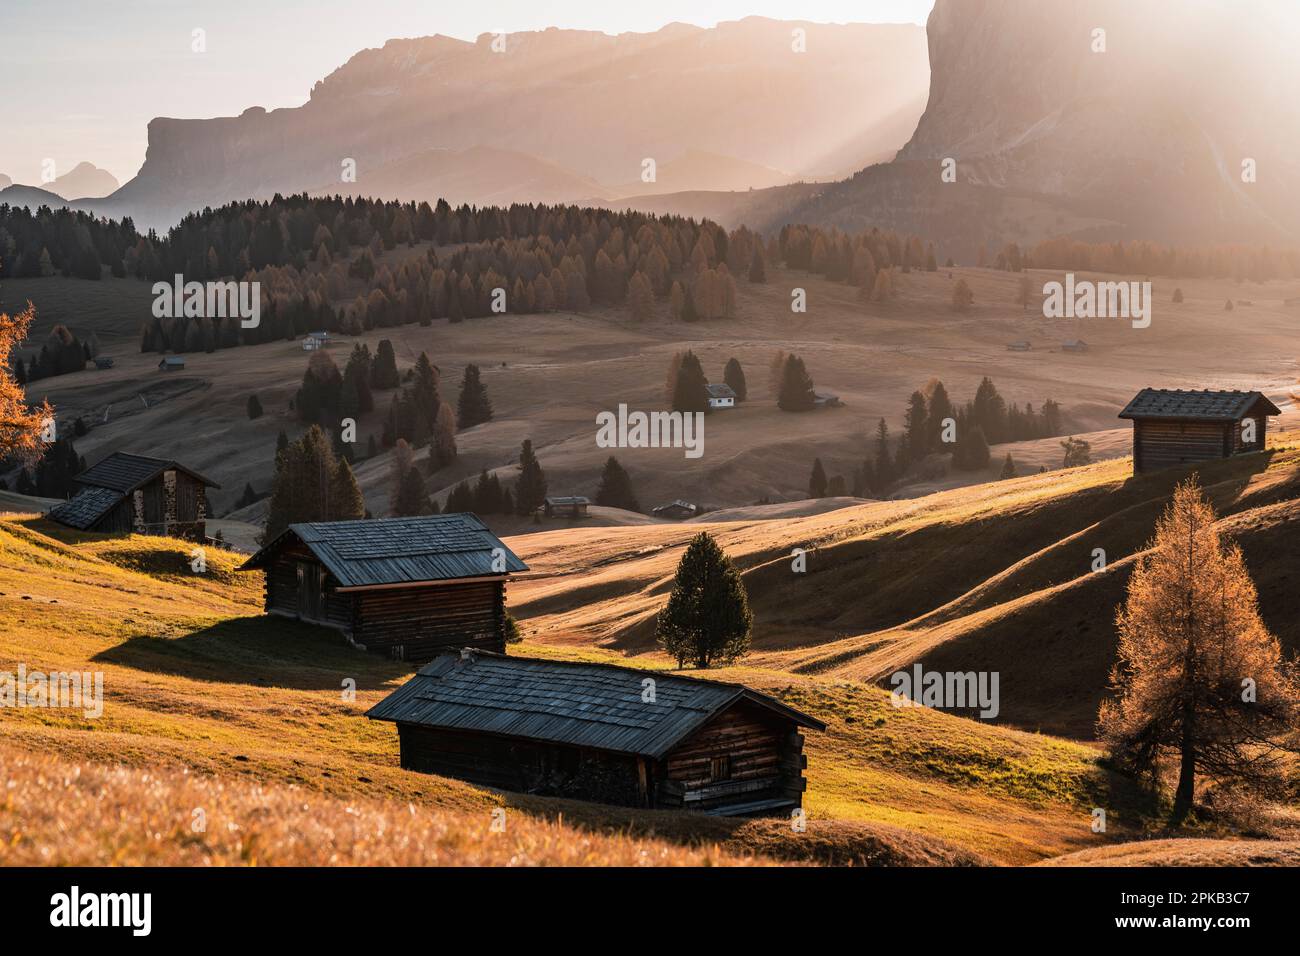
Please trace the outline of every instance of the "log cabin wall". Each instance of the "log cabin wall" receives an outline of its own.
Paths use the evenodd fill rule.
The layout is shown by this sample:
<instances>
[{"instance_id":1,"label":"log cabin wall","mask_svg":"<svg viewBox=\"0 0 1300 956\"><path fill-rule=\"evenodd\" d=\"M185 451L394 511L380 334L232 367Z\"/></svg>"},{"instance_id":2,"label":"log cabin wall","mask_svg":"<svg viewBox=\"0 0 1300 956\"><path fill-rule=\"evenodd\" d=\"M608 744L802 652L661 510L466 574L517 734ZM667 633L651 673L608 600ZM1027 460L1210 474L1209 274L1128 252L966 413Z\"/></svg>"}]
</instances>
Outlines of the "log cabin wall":
<instances>
[{"instance_id":1,"label":"log cabin wall","mask_svg":"<svg viewBox=\"0 0 1300 956\"><path fill-rule=\"evenodd\" d=\"M1262 450L1266 447L1267 413L1262 402L1257 402L1243 418L1243 423L1248 419L1253 419L1255 424L1255 441L1251 443L1243 442L1243 431L1242 422L1233 428L1233 436L1232 454L1245 453Z\"/></svg>"},{"instance_id":2,"label":"log cabin wall","mask_svg":"<svg viewBox=\"0 0 1300 956\"><path fill-rule=\"evenodd\" d=\"M518 792L584 799L625 806L644 806L638 782L638 766L636 757L540 741L521 740L465 731L447 731L399 722L400 766L405 769L453 777L480 785Z\"/></svg>"},{"instance_id":3,"label":"log cabin wall","mask_svg":"<svg viewBox=\"0 0 1300 956\"><path fill-rule=\"evenodd\" d=\"M355 603L353 640L368 650L401 660L423 663L449 648L471 647L504 654L505 584L500 581L465 581L467 582L394 588L381 588L352 592L351 596Z\"/></svg>"},{"instance_id":4,"label":"log cabin wall","mask_svg":"<svg viewBox=\"0 0 1300 956\"><path fill-rule=\"evenodd\" d=\"M791 725L759 707L740 702L714 717L666 755L657 769L656 806L706 810L727 804L788 798L791 806L800 806L806 783L802 774L807 759L802 754L803 736L792 730Z\"/></svg>"},{"instance_id":5,"label":"log cabin wall","mask_svg":"<svg viewBox=\"0 0 1300 956\"><path fill-rule=\"evenodd\" d=\"M265 581L265 607L267 611L333 627L351 635L355 624L355 601L351 595L337 592L336 583L307 547L296 542L282 548L272 563L267 567ZM322 577L320 612L318 617L304 616L299 584L299 563L315 569Z\"/></svg>"},{"instance_id":6,"label":"log cabin wall","mask_svg":"<svg viewBox=\"0 0 1300 956\"><path fill-rule=\"evenodd\" d=\"M1134 448L1135 470L1141 472L1163 469L1191 463L1224 458L1233 453L1233 432L1240 428L1231 424L1211 422L1167 420L1135 420L1134 425Z\"/></svg>"}]
</instances>

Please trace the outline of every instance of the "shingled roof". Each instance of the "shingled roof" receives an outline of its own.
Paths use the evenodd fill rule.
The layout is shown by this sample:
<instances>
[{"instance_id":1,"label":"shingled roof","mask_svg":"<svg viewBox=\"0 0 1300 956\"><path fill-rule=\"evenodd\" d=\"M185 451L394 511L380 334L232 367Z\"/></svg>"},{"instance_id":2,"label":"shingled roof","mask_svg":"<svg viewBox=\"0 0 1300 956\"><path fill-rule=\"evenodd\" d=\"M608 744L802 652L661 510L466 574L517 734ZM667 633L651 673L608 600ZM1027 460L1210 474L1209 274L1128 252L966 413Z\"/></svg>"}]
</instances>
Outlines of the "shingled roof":
<instances>
[{"instance_id":1,"label":"shingled roof","mask_svg":"<svg viewBox=\"0 0 1300 956\"><path fill-rule=\"evenodd\" d=\"M47 515L50 519L80 530L86 530L107 514L125 498L125 493L102 487L91 487L82 490L70 499L52 508Z\"/></svg>"},{"instance_id":2,"label":"shingled roof","mask_svg":"<svg viewBox=\"0 0 1300 956\"><path fill-rule=\"evenodd\" d=\"M443 515L293 524L254 555L240 568L244 571L267 566L272 555L290 541L301 541L344 588L433 582L528 571L528 567L489 531L480 519L469 512ZM504 552L505 571L493 569L496 548Z\"/></svg>"},{"instance_id":3,"label":"shingled roof","mask_svg":"<svg viewBox=\"0 0 1300 956\"><path fill-rule=\"evenodd\" d=\"M1241 420L1261 400L1266 407L1265 415L1280 415L1280 410L1259 391L1176 390L1147 388L1138 393L1118 416L1122 419L1187 419L1220 422L1233 422Z\"/></svg>"},{"instance_id":4,"label":"shingled roof","mask_svg":"<svg viewBox=\"0 0 1300 956\"><path fill-rule=\"evenodd\" d=\"M770 697L743 686L612 665L520 658L472 650L457 654L442 654L420 669L414 677L367 712L368 718L438 728L481 732L659 758L712 717L738 701L748 701L802 726L824 731L825 724ZM654 680L654 703L643 700L646 678Z\"/></svg>"},{"instance_id":5,"label":"shingled roof","mask_svg":"<svg viewBox=\"0 0 1300 956\"><path fill-rule=\"evenodd\" d=\"M106 457L78 476L74 480L83 485L111 489L124 493L131 492L152 480L163 471L176 470L183 471L207 486L217 488L221 486L173 460L161 459L118 452Z\"/></svg>"}]
</instances>

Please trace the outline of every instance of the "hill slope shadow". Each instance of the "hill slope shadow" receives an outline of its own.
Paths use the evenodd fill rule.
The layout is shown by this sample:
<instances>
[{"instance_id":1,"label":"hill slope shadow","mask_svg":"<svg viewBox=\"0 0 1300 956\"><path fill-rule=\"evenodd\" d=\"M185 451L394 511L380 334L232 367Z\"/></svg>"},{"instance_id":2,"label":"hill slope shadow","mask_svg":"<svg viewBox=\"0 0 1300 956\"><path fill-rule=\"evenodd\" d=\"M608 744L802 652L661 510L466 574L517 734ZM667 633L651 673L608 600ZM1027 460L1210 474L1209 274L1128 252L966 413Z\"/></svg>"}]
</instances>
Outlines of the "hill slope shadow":
<instances>
[{"instance_id":1,"label":"hill slope shadow","mask_svg":"<svg viewBox=\"0 0 1300 956\"><path fill-rule=\"evenodd\" d=\"M354 679L358 690L381 689L410 673L410 665L385 660L352 647L334 630L260 615L228 619L180 637L136 636L96 655L93 661L203 681L308 690L339 689L345 677Z\"/></svg>"}]
</instances>

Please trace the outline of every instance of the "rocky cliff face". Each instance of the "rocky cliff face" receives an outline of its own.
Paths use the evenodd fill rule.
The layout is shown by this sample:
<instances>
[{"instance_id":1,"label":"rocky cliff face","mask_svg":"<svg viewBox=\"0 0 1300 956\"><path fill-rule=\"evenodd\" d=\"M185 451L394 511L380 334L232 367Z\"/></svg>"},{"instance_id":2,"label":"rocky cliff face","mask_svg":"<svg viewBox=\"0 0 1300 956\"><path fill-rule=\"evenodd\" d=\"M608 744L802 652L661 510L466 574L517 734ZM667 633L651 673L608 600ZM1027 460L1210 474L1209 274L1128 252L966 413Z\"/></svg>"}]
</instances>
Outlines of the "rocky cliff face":
<instances>
[{"instance_id":1,"label":"rocky cliff face","mask_svg":"<svg viewBox=\"0 0 1300 956\"><path fill-rule=\"evenodd\" d=\"M368 171L401 169L402 159L435 150L464 152L479 147L520 154L563 170L557 177L613 185L639 181L645 157L666 165L694 149L737 159L736 190L749 187L740 170L760 166L808 177L840 175L905 142L922 107L928 76L923 30L911 25L813 25L753 18L708 29L676 24L652 34L619 35L557 29L506 36L502 53L487 34L474 43L439 37L389 41L382 49L364 51L317 84L305 106L269 112L253 107L238 117L203 120L156 119L150 123L147 159L138 176L115 195L111 204L147 223L178 218L184 212L223 201L341 185L341 162L356 160L358 192L366 192ZM806 53L792 52L792 29L806 29ZM467 177L452 170L452 182Z\"/></svg>"},{"instance_id":2,"label":"rocky cliff face","mask_svg":"<svg viewBox=\"0 0 1300 956\"><path fill-rule=\"evenodd\" d=\"M927 25L931 70L930 100L914 134L892 164L872 168L822 194L798 212L846 225L884 220L906 229L928 225L967 250L976 242L1024 241L1062 233L1186 242L1289 241L1300 239L1300 192L1292 188L1300 171L1299 73L1291 62L1300 19L1280 4L1183 0L1177 4L1128 0L937 0ZM940 163L948 157L957 161L957 183L940 183ZM1242 182L1242 162L1256 162L1257 182Z\"/></svg>"}]
</instances>

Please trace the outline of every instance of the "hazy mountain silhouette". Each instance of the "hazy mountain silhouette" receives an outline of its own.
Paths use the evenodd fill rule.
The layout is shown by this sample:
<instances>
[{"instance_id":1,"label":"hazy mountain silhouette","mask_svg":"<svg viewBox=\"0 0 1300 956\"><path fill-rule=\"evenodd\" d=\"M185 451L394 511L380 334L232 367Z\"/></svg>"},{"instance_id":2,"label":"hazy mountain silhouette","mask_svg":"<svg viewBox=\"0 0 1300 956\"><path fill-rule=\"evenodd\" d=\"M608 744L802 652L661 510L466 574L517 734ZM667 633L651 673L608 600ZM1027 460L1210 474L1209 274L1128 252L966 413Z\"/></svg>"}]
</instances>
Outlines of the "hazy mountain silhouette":
<instances>
[{"instance_id":1,"label":"hazy mountain silhouette","mask_svg":"<svg viewBox=\"0 0 1300 956\"><path fill-rule=\"evenodd\" d=\"M112 174L88 162L82 161L71 170L43 187L67 200L107 197L118 189L120 184Z\"/></svg>"},{"instance_id":2,"label":"hazy mountain silhouette","mask_svg":"<svg viewBox=\"0 0 1300 956\"><path fill-rule=\"evenodd\" d=\"M590 198L613 194L610 186L639 182L645 158L669 168L693 151L731 158L729 163L700 164L700 180L682 177L675 188L749 189L758 168L784 171L791 178L840 175L902 145L921 110L928 77L923 29L916 25L822 25L751 18L708 29L674 23L654 33L613 35L561 29L506 35L504 52L495 52L491 34L470 42L439 36L388 41L382 48L364 50L316 85L304 106L268 112L254 106L237 117L196 120L157 118L150 122L148 156L138 175L94 209L104 215L133 215L139 225L165 225L194 209L236 199L311 190L383 195L385 190L433 201L447 188L466 190L444 197L455 203L497 194L517 198ZM356 183L345 182L342 170L347 159L356 162ZM795 29L803 30L806 53L793 50ZM584 178L597 186L569 195ZM527 195L529 185L544 195Z\"/></svg>"},{"instance_id":3,"label":"hazy mountain silhouette","mask_svg":"<svg viewBox=\"0 0 1300 956\"><path fill-rule=\"evenodd\" d=\"M1300 195L1291 186L1300 170L1295 104L1300 97L1300 73L1290 64L1297 33L1282 7L1227 5L1209 0L1189 0L1174 7L1117 0L1094 0L1086 5L1062 0L937 0L927 25L932 75L929 102L914 134L892 163L871 167L784 210L793 219L858 228L876 224L946 239L966 255L980 242L1025 241L1068 232L1091 238L1142 238L1186 242L1288 241L1300 235ZM957 183L941 182L941 163L948 157L957 161ZM1257 182L1242 182L1243 160L1256 162ZM1098 27L1105 29L1105 52L1094 52Z\"/></svg>"}]
</instances>

